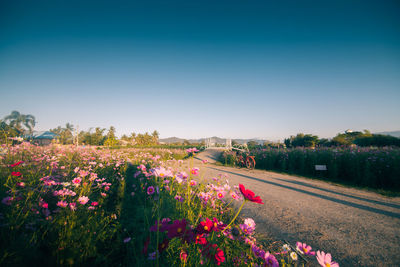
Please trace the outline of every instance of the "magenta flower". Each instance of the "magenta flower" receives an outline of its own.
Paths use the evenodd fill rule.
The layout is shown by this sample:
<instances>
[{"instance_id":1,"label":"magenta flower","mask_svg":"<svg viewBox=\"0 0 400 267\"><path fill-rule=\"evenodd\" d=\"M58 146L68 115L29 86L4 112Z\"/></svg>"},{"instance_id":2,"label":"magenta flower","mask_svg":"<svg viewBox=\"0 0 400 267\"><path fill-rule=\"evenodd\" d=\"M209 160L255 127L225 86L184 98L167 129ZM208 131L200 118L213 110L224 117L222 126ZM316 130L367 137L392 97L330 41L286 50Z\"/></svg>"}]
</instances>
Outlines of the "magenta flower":
<instances>
[{"instance_id":1,"label":"magenta flower","mask_svg":"<svg viewBox=\"0 0 400 267\"><path fill-rule=\"evenodd\" d=\"M296 249L302 254L313 256L315 256L315 251L311 251L312 247L308 245L305 243L297 242L296 245Z\"/></svg>"},{"instance_id":2,"label":"magenta flower","mask_svg":"<svg viewBox=\"0 0 400 267\"><path fill-rule=\"evenodd\" d=\"M196 186L197 184L197 182L195 180L191 180L190 182L190 186Z\"/></svg>"},{"instance_id":3,"label":"magenta flower","mask_svg":"<svg viewBox=\"0 0 400 267\"><path fill-rule=\"evenodd\" d=\"M217 192L217 198L219 199L223 199L225 196L225 192L224 191L221 191Z\"/></svg>"},{"instance_id":4,"label":"magenta flower","mask_svg":"<svg viewBox=\"0 0 400 267\"><path fill-rule=\"evenodd\" d=\"M155 190L153 186L149 186L147 189L147 194L150 195L154 194Z\"/></svg>"},{"instance_id":5,"label":"magenta flower","mask_svg":"<svg viewBox=\"0 0 400 267\"><path fill-rule=\"evenodd\" d=\"M320 265L324 267L339 267L339 264L333 261L332 262L331 254L329 253L325 254L325 252L317 251L317 255L316 257Z\"/></svg>"},{"instance_id":6,"label":"magenta flower","mask_svg":"<svg viewBox=\"0 0 400 267\"><path fill-rule=\"evenodd\" d=\"M264 256L264 258L266 266L271 267L279 267L279 264L277 260L273 255L268 252L266 252Z\"/></svg>"},{"instance_id":7,"label":"magenta flower","mask_svg":"<svg viewBox=\"0 0 400 267\"><path fill-rule=\"evenodd\" d=\"M79 185L81 183L82 179L80 178L76 178L72 180L72 183L76 185Z\"/></svg>"},{"instance_id":8,"label":"magenta flower","mask_svg":"<svg viewBox=\"0 0 400 267\"><path fill-rule=\"evenodd\" d=\"M94 201L90 204L93 206L98 206L99 203L95 201Z\"/></svg>"},{"instance_id":9,"label":"magenta flower","mask_svg":"<svg viewBox=\"0 0 400 267\"><path fill-rule=\"evenodd\" d=\"M198 175L199 173L199 168L195 167L191 169L190 173L194 175Z\"/></svg>"},{"instance_id":10,"label":"magenta flower","mask_svg":"<svg viewBox=\"0 0 400 267\"><path fill-rule=\"evenodd\" d=\"M17 177L22 175L21 172L12 172L11 175L13 176L17 176Z\"/></svg>"},{"instance_id":11,"label":"magenta flower","mask_svg":"<svg viewBox=\"0 0 400 267\"><path fill-rule=\"evenodd\" d=\"M260 258L264 258L265 255L265 251L255 245L252 245L252 250L256 257Z\"/></svg>"}]
</instances>

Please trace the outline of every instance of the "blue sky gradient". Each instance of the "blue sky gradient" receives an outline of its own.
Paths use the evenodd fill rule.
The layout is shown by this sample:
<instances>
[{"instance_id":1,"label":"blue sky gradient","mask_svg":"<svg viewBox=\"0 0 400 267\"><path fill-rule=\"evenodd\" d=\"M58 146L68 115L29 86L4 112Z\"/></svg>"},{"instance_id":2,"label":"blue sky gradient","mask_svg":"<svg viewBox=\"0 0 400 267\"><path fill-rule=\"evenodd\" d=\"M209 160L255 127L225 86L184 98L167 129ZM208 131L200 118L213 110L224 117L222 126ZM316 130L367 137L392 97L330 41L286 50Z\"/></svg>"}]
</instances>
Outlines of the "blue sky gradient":
<instances>
[{"instance_id":1,"label":"blue sky gradient","mask_svg":"<svg viewBox=\"0 0 400 267\"><path fill-rule=\"evenodd\" d=\"M139 1L1 1L0 6L0 118L14 110L35 115L38 122L37 129L45 130L70 122L84 130L98 126L104 127L115 126L118 134L158 130L162 137L174 136L193 138L217 135L222 137L282 139L300 132L317 134L322 137L331 137L347 129L379 131L400 130L400 3L394 1Z\"/></svg>"}]
</instances>

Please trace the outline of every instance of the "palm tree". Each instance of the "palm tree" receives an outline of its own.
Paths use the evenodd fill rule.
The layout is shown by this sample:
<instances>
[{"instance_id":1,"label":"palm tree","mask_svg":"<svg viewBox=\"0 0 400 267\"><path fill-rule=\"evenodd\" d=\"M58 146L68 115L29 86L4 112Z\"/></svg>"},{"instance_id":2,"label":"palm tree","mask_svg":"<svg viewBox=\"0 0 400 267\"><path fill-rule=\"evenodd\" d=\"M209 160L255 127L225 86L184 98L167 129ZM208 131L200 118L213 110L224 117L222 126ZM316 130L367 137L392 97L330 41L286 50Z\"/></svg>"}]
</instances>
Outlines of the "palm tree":
<instances>
[{"instance_id":1,"label":"palm tree","mask_svg":"<svg viewBox=\"0 0 400 267\"><path fill-rule=\"evenodd\" d=\"M71 133L71 135L74 130L74 126L72 124L68 123L66 123L65 130L69 131Z\"/></svg>"},{"instance_id":2,"label":"palm tree","mask_svg":"<svg viewBox=\"0 0 400 267\"><path fill-rule=\"evenodd\" d=\"M31 133L36 123L35 118L33 115L28 114L26 115L21 113L17 111L12 111L11 114L5 117L4 120L6 123L8 120L9 125L14 128L21 132L25 132L24 125L27 129Z\"/></svg>"}]
</instances>

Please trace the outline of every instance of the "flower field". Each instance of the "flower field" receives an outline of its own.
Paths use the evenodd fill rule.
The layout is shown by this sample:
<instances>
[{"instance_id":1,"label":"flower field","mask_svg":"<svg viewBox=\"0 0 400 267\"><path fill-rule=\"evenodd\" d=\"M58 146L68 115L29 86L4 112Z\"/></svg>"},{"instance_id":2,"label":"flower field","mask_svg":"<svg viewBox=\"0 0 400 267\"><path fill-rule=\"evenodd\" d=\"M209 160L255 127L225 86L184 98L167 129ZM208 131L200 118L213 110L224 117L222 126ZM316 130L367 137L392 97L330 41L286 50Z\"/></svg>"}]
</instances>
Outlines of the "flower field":
<instances>
[{"instance_id":1,"label":"flower field","mask_svg":"<svg viewBox=\"0 0 400 267\"><path fill-rule=\"evenodd\" d=\"M300 266L318 263L322 266L338 266L331 258L331 254L320 251L315 252L309 245L299 242L294 245L275 242L271 244L260 238L256 230L256 222L252 219L239 216L244 205L264 205L267 201L260 198L244 185L231 185L223 177L204 177L202 169L181 160L186 153L181 151L101 150L89 147L57 146L39 147L24 143L18 146L2 147L0 159L0 196L2 200L0 207L0 266L7 266L112 266L143 266L147 265L164 266ZM197 149L187 150L192 156Z\"/></svg>"},{"instance_id":2,"label":"flower field","mask_svg":"<svg viewBox=\"0 0 400 267\"><path fill-rule=\"evenodd\" d=\"M291 173L309 177L315 177L333 181L340 182L377 189L382 189L400 192L400 149L396 148L318 148L314 149L300 148L292 149L255 149L250 152L255 156L256 164L256 168L260 169ZM222 162L229 165L233 165L235 161L235 155L231 152L225 152L223 156ZM315 171L315 165L326 165L327 171Z\"/></svg>"}]
</instances>

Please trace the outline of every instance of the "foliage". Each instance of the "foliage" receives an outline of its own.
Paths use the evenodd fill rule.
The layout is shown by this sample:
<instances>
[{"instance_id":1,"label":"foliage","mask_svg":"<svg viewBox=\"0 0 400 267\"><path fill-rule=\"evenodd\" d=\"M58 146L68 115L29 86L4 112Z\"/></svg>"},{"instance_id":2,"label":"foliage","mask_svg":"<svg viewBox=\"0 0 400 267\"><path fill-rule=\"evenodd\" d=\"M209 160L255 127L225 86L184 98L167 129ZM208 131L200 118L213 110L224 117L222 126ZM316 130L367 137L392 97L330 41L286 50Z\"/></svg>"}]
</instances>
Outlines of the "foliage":
<instances>
[{"instance_id":1,"label":"foliage","mask_svg":"<svg viewBox=\"0 0 400 267\"><path fill-rule=\"evenodd\" d=\"M291 136L290 138L284 140L285 145L289 148L294 147L315 147L315 146L318 142L318 136L307 134L300 133L295 136Z\"/></svg>"},{"instance_id":2,"label":"foliage","mask_svg":"<svg viewBox=\"0 0 400 267\"><path fill-rule=\"evenodd\" d=\"M27 132L31 133L36 123L35 117L33 115L27 114L21 114L20 112L16 111L12 111L11 114L4 117L4 122L8 123L10 127L15 128L18 132L23 133Z\"/></svg>"},{"instance_id":3,"label":"foliage","mask_svg":"<svg viewBox=\"0 0 400 267\"><path fill-rule=\"evenodd\" d=\"M185 168L180 160L171 160L168 168L162 156L138 151L98 149L58 145L39 147L24 143L14 147L6 147L0 158L0 195L2 199L0 223L0 265L5 266L143 266L147 265L168 266L188 266L203 265L242 266L269 263L291 266L305 257L293 251L289 256L288 245L276 249L276 253L266 251L272 247L263 244L255 231L256 224L251 218L243 219L238 216L244 205L259 205L264 203L252 191L241 185L239 190L237 186L231 187L222 176L204 183L201 170L195 167ZM312 258L315 254L305 243L297 248L308 252ZM238 210L233 207L233 200L242 204ZM165 153L165 159L169 158L170 153Z\"/></svg>"},{"instance_id":4,"label":"foliage","mask_svg":"<svg viewBox=\"0 0 400 267\"><path fill-rule=\"evenodd\" d=\"M58 136L58 142L63 145L72 144L74 143L74 138L73 134L74 128L72 124L68 123L66 123L65 127L58 126L57 128L51 129L50 128L50 132L56 133Z\"/></svg>"},{"instance_id":5,"label":"foliage","mask_svg":"<svg viewBox=\"0 0 400 267\"><path fill-rule=\"evenodd\" d=\"M268 170L284 172L330 180L332 181L357 185L378 189L385 189L391 191L400 191L400 149L392 148L353 148L339 147L337 148L322 148L310 149L304 148L282 149L258 149L250 151L252 155L255 155L256 164L256 168ZM221 162L232 166L235 161L234 155L229 152L224 152ZM315 171L315 165L327 165L327 171Z\"/></svg>"},{"instance_id":6,"label":"foliage","mask_svg":"<svg viewBox=\"0 0 400 267\"><path fill-rule=\"evenodd\" d=\"M354 142L356 145L364 147L370 147L368 146L376 147L395 146L400 147L400 138L395 137L387 135L373 134L372 135L366 136L362 136L355 139Z\"/></svg>"}]
</instances>

